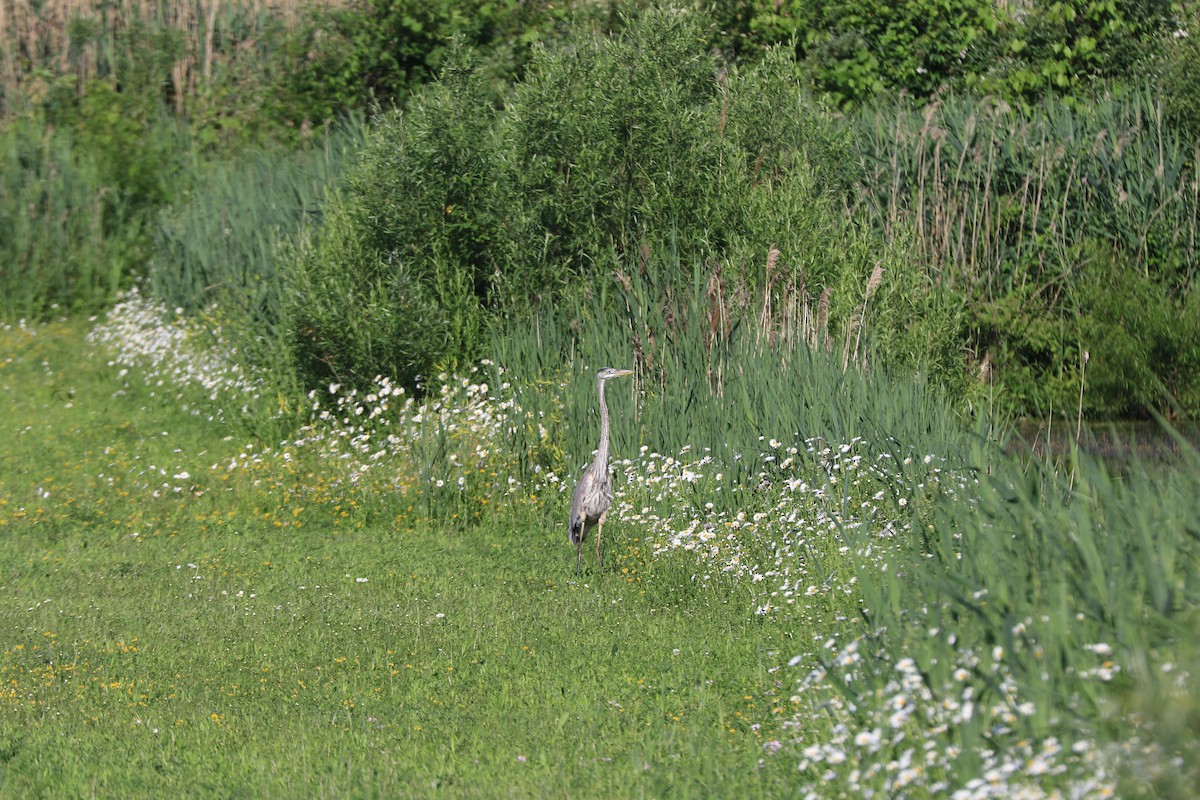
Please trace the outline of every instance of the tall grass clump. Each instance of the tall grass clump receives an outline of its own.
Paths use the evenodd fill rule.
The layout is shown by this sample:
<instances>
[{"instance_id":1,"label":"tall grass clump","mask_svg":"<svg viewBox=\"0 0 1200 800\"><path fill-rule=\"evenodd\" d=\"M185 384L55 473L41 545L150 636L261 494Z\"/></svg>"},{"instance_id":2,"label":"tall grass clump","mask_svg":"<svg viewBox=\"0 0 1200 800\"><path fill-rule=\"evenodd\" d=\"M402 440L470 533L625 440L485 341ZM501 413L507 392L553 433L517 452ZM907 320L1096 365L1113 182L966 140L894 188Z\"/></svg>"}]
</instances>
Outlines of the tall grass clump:
<instances>
[{"instance_id":1,"label":"tall grass clump","mask_svg":"<svg viewBox=\"0 0 1200 800\"><path fill-rule=\"evenodd\" d=\"M321 141L285 157L273 152L256 151L237 159L195 163L195 175L187 181L192 187L181 200L161 214L155 234L155 251L148 272L150 290L170 305L193 313L212 304L234 304L247 312L249 326L279 323L280 282L277 247L306 226L320 223L325 196L337 187L347 163L355 157L366 133L366 124L353 118L326 133Z\"/></svg>"},{"instance_id":2,"label":"tall grass clump","mask_svg":"<svg viewBox=\"0 0 1200 800\"><path fill-rule=\"evenodd\" d=\"M131 212L117 187L105 181L91 156L78 148L69 132L48 130L30 124L16 124L0 132L0 286L0 315L4 320L37 320L53 314L97 311L113 300L127 278L127 264L145 257L144 216Z\"/></svg>"},{"instance_id":3,"label":"tall grass clump","mask_svg":"<svg viewBox=\"0 0 1200 800\"><path fill-rule=\"evenodd\" d=\"M1111 754L1124 761L1128 772L1125 796L1187 797L1196 781L1198 726L1196 683L1190 667L1196 655L1200 514L1195 451L1188 448L1171 468L1130 463L1120 478L1103 463L1081 455L1068 470L1055 470L1044 464L1002 460L978 472L969 500L943 493L914 513L914 523L901 537L883 543L866 529L856 538L865 611L872 632L869 648L893 654L876 679L883 682L889 664L907 655L934 686L958 687L972 673L996 676L972 701L982 708L999 705L1009 710L997 720L1002 729L977 728L971 734L985 741L1010 733L1036 741L1069 726L1076 737L1112 743ZM861 558L869 549L883 550L884 569ZM1016 695L1028 699L1028 707L1011 702ZM949 693L943 701L960 703L963 698Z\"/></svg>"},{"instance_id":4,"label":"tall grass clump","mask_svg":"<svg viewBox=\"0 0 1200 800\"><path fill-rule=\"evenodd\" d=\"M856 144L866 168L860 189L876 225L887 235L897 234L910 243L930 282L947 285L966 297L972 365L984 380L994 379L1003 389L998 394L1012 411L1044 414L1073 407L1085 350L1091 355L1085 413L1114 415L1157 409L1196 412L1194 284L1197 266L1196 153L1165 124L1161 102L1148 92L1126 92L1082 108L1051 100L1024 112L990 99L947 97L922 108L901 102L882 105L856 119Z\"/></svg>"}]
</instances>

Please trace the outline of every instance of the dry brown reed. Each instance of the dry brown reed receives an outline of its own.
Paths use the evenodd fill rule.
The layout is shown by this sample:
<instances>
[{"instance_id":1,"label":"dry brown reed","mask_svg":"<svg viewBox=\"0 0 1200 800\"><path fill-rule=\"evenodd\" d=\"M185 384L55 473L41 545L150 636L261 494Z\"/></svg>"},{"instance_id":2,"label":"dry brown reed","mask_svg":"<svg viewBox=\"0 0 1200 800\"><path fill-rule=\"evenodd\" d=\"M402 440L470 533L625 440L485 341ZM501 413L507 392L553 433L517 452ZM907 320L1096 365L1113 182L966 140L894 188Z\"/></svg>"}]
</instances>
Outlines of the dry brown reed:
<instances>
[{"instance_id":1,"label":"dry brown reed","mask_svg":"<svg viewBox=\"0 0 1200 800\"><path fill-rule=\"evenodd\" d=\"M877 263L872 272L865 287L863 303L857 314L857 318L851 316L850 329L847 334L845 352L843 360L843 369L847 369L851 356L856 363L862 364L861 341L863 328L865 324L868 304L872 295L878 288L882 282L884 271L882 263ZM849 345L849 340L851 332L855 337L855 342L852 353Z\"/></svg>"},{"instance_id":2,"label":"dry brown reed","mask_svg":"<svg viewBox=\"0 0 1200 800\"><path fill-rule=\"evenodd\" d=\"M790 346L800 342L829 354L833 347L830 325L833 287L825 286L814 304L808 290L808 284L804 269L781 264L781 251L773 245L768 251L763 283L756 293L743 291L744 300L736 305L752 313L756 326L757 344L772 347L783 345ZM846 360L858 363L860 340L855 339L856 333L861 334L861 323L865 318L867 301L882 282L883 268L878 264L867 282L864 303L844 323Z\"/></svg>"},{"instance_id":3,"label":"dry brown reed","mask_svg":"<svg viewBox=\"0 0 1200 800\"><path fill-rule=\"evenodd\" d=\"M815 325L807 331L811 348L816 349L823 349L828 353L831 348L831 340L828 333L829 310L832 287L825 287L820 296L818 304Z\"/></svg>"},{"instance_id":4,"label":"dry brown reed","mask_svg":"<svg viewBox=\"0 0 1200 800\"><path fill-rule=\"evenodd\" d=\"M82 80L110 74L114 67L113 52L121 33L138 24L151 31L172 30L181 33L181 51L170 72L178 110L203 82L212 79L214 67L237 50L251 49L267 21L275 21L292 30L309 9L344 6L344 0L115 0L0 0L0 83L10 111L17 98L39 99L55 76L72 75ZM72 36L87 31L85 41L72 41Z\"/></svg>"},{"instance_id":5,"label":"dry brown reed","mask_svg":"<svg viewBox=\"0 0 1200 800\"><path fill-rule=\"evenodd\" d=\"M836 338L842 342L842 367L868 367L863 343L869 304L884 282L885 268L879 262L865 280L863 300L844 316L833 308L834 287L825 285L817 299L808 293L808 281L803 268L787 264L781 249L771 245L765 261L764 280L748 282L744 273L728 277L720 261L696 266L690 284L678 283L679 270L651 267L611 272L623 302L633 360L644 383L664 388L672 365L678 362L680 349L700 342L706 376L714 395L722 396L726 387L727 369L741 370L736 362L725 363L719 355L728 353L738 330L752 338L754 352L776 351L786 361L797 348L821 351L832 357Z\"/></svg>"}]
</instances>

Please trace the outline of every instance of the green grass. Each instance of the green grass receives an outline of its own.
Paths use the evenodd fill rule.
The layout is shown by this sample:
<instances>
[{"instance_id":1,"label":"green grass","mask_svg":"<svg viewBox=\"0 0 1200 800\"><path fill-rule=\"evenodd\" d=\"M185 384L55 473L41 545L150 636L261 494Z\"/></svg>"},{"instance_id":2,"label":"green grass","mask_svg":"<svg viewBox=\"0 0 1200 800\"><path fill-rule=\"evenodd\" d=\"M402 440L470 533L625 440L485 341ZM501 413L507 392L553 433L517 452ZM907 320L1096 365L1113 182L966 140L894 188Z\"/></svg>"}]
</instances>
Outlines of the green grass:
<instances>
[{"instance_id":1,"label":"green grass","mask_svg":"<svg viewBox=\"0 0 1200 800\"><path fill-rule=\"evenodd\" d=\"M767 670L787 659L803 631L756 623L748 604L714 586L683 595L647 592L620 572L642 560L628 531L609 526L610 573L574 578L572 552L554 511L511 511L460 536L429 527L404 530L342 516L333 508L272 508L272 498L248 484L153 497L156 486L184 470L199 476L240 448L218 428L180 411L174 398L133 383L125 390L102 358L83 354L79 324L6 333L0 381L17 405L5 421L0 491L0 796L400 796L446 790L454 796L777 795L793 763L755 767L786 706Z\"/></svg>"},{"instance_id":2,"label":"green grass","mask_svg":"<svg viewBox=\"0 0 1200 800\"><path fill-rule=\"evenodd\" d=\"M522 796L581 792L619 796L740 787L738 794L764 794L780 772L756 772L762 737L749 729L752 720L771 721L772 694L766 664L776 663L779 630L746 625L746 610L717 602L689 608L653 609L618 579L573 582L564 549L527 541L542 531L511 526L468 540L366 529L335 537L318 529L299 539L235 524L191 540L166 535L146 541L115 539L84 546L84 536L70 536L51 544L26 535L4 547L10 578L4 588L4 794L10 796L209 794L218 790L238 796L403 795L445 786L462 795L492 795L499 784Z\"/></svg>"}]
</instances>

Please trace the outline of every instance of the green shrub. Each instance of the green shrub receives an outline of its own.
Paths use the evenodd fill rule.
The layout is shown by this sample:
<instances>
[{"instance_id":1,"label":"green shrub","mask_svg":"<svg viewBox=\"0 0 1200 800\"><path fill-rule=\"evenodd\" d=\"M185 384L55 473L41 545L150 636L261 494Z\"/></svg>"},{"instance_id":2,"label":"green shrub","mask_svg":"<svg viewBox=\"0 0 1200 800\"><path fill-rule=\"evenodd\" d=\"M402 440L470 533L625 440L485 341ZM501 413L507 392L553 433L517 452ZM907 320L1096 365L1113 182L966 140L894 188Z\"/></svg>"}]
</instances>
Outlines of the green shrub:
<instances>
[{"instance_id":1,"label":"green shrub","mask_svg":"<svg viewBox=\"0 0 1200 800\"><path fill-rule=\"evenodd\" d=\"M492 282L509 252L502 231L504 190L496 151L492 108L468 50L456 49L440 81L414 96L409 111L384 113L347 180L347 191L333 204L334 214L293 262L288 293L295 309L290 322L299 329L297 342L310 351L301 360L315 378L327 377L361 386L380 373L410 385L419 377L476 353L483 319L482 309L490 300Z\"/></svg>"},{"instance_id":2,"label":"green shrub","mask_svg":"<svg viewBox=\"0 0 1200 800\"><path fill-rule=\"evenodd\" d=\"M297 31L284 37L277 53L274 84L277 91L268 100L269 114L292 125L315 124L333 119L349 110L405 105L410 94L442 73L452 48L450 42L457 39L480 52L480 69L491 98L502 96L506 85L520 74L535 43L556 38L569 16L604 23L608 18L607 3L591 4L573 9L561 3L473 0L467 3L444 0L357 0L342 7L316 8Z\"/></svg>"},{"instance_id":3,"label":"green shrub","mask_svg":"<svg viewBox=\"0 0 1200 800\"><path fill-rule=\"evenodd\" d=\"M171 117L174 100L169 80L173 63L182 55L183 41L180 31L136 18L114 36L104 72L97 77L83 78L67 74L54 81L41 106L46 124L73 130L76 145L88 151L104 181L121 192L123 201L134 210L153 210L176 199L182 165L180 155L191 145L180 120ZM75 25L87 34L84 40L104 35L99 25ZM84 47L88 42L75 41L76 47Z\"/></svg>"},{"instance_id":4,"label":"green shrub","mask_svg":"<svg viewBox=\"0 0 1200 800\"><path fill-rule=\"evenodd\" d=\"M454 347L452 324L429 291L400 259L379 253L362 240L358 209L351 199L340 195L327 204L324 223L311 239L303 239L287 260L283 308L286 330L303 386L312 387L328 381L364 388L380 373L409 386L417 384Z\"/></svg>"},{"instance_id":5,"label":"green shrub","mask_svg":"<svg viewBox=\"0 0 1200 800\"><path fill-rule=\"evenodd\" d=\"M383 114L363 154L361 165L347 178L360 212L358 219L366 247L396 261L430 289L436 291L443 280L456 287L464 285L475 300L486 303L494 277L505 265L510 252L505 246L504 218L508 213L502 145L496 138L495 116L472 52L457 47L450 55L440 80L414 96L407 111ZM439 293L436 299L448 308L456 308L461 298Z\"/></svg>"},{"instance_id":6,"label":"green shrub","mask_svg":"<svg viewBox=\"0 0 1200 800\"><path fill-rule=\"evenodd\" d=\"M510 104L504 132L512 148L519 190L535 230L533 240L542 239L544 252L531 254L544 262L566 264L577 274L589 271L599 255L610 249L631 260L648 235L663 243L672 232L685 248L706 239L717 249L723 245L730 221L715 191L723 144L714 134L717 66L704 50L705 32L695 16L678 12L649 12L629 21L626 30L611 36L582 34L572 47L538 52Z\"/></svg>"},{"instance_id":7,"label":"green shrub","mask_svg":"<svg viewBox=\"0 0 1200 800\"><path fill-rule=\"evenodd\" d=\"M1073 0L1048 2L1040 0L1009 20L1001 34L992 44L992 60L972 77L972 83L982 91L998 93L1011 99L1035 101L1047 94L1064 95L1070 99L1083 101L1090 95L1092 85L1102 81L1139 79L1172 29L1172 3L1167 0Z\"/></svg>"},{"instance_id":8,"label":"green shrub","mask_svg":"<svg viewBox=\"0 0 1200 800\"><path fill-rule=\"evenodd\" d=\"M171 202L178 196L183 160L179 155L189 147L187 135L165 112L165 108L149 103L139 103L107 80L89 83L76 105L47 116L48 125L68 127L72 130L76 146L86 151L95 163L101 179L121 193L123 201L136 210L154 210Z\"/></svg>"},{"instance_id":9,"label":"green shrub","mask_svg":"<svg viewBox=\"0 0 1200 800\"><path fill-rule=\"evenodd\" d=\"M808 315L811 343L840 354L843 364L864 362L876 333L899 345L892 363L920 364L942 378L960 379L962 359L947 332L957 329L957 311L934 295L899 247L888 247L869 225L844 213L856 188L847 141L828 116L800 90L787 57L775 53L754 69L728 76L705 51L705 29L693 15L649 10L627 20L621 36L600 37L584 30L569 49L536 51L527 74L498 113L489 101L486 78L468 49L452 49L440 80L414 96L406 111L384 114L361 162L349 178L337 232L319 233L299 264L294 292L300 310L307 292L347 292L345 296L312 298L316 308L354 307L364 295L382 302L384 274L396 282L389 291L421 318L420 346L372 363L383 350L360 342L406 339L392 321L378 318L390 333L364 332L363 325L305 323L323 334L296 338L314 345L308 361L342 380L368 380L399 365L401 379L480 355L481 332L489 319L525 320L536 305L612 288L611 274L641 275L657 294L670 293L676 266L696 258L731 297L767 291L767 305ZM312 280L325 269L322 247L332 247L345 276ZM603 314L619 311L612 293Z\"/></svg>"},{"instance_id":10,"label":"green shrub","mask_svg":"<svg viewBox=\"0 0 1200 800\"><path fill-rule=\"evenodd\" d=\"M758 47L791 43L814 88L831 96L838 105L853 106L883 94L907 93L926 100L943 91L970 87L1014 101L1035 102L1048 93L1082 102L1090 98L1096 88L1109 82L1140 82L1173 31L1172 4L1167 0L1071 0L1064 2L1038 0L1012 8L985 0L924 0L882 5L861 0L822 0L818 2L757 2L749 12L736 13L722 6L721 18L733 25L730 36L741 53L747 41Z\"/></svg>"},{"instance_id":11,"label":"green shrub","mask_svg":"<svg viewBox=\"0 0 1200 800\"><path fill-rule=\"evenodd\" d=\"M1086 367L1085 412L1110 418L1141 413L1146 409L1160 409L1169 413L1196 414L1195 400L1200 394L1200 375L1197 371L1200 346L1194 291L1181 300L1171 288L1147 279L1130 265L1100 257L1089 271L1089 278L1077 286L1079 314L1078 342L1091 355Z\"/></svg>"},{"instance_id":12,"label":"green shrub","mask_svg":"<svg viewBox=\"0 0 1200 800\"><path fill-rule=\"evenodd\" d=\"M1160 75L1159 84L1167 117L1185 139L1192 141L1200 141L1200 7L1192 5L1189 12L1183 16L1180 27L1174 31L1162 48L1161 61L1157 71Z\"/></svg>"},{"instance_id":13,"label":"green shrub","mask_svg":"<svg viewBox=\"0 0 1200 800\"><path fill-rule=\"evenodd\" d=\"M786 52L776 49L753 67L728 73L700 48L706 31L693 17L646 14L631 22L622 37L588 41L572 50L535 59L504 120L515 147L520 200L532 206L533 240L546 242L543 252L518 248L518 257L529 251L548 261L569 263L577 276L636 272L652 285L670 286L673 276L651 274L697 257L717 266L714 275L732 295L769 289L769 307L810 314L809 340L825 348L837 347L843 361L860 360L876 332L900 346L886 354L893 364L921 364L945 380L961 376L959 344L946 334L959 328L949 304L933 298L923 277L907 263L902 247L891 247L846 209L854 200L857 173L846 133L800 86ZM884 304L871 313L872 331L865 330L864 307L872 290ZM648 258L672 250L672 257Z\"/></svg>"},{"instance_id":14,"label":"green shrub","mask_svg":"<svg viewBox=\"0 0 1200 800\"><path fill-rule=\"evenodd\" d=\"M1200 389L1197 371L1200 339L1194 292L1179 295L1174 289L1139 272L1133 264L1116 259L1108 249L1093 243L1083 245L1074 263L1083 275L1063 286L1063 297L1055 297L1029 283L980 306L971 317L976 337L993 343L990 368L995 376L1001 407L1020 414L1075 416L1080 409L1086 417L1105 419L1145 416L1150 410L1190 416L1196 413Z\"/></svg>"},{"instance_id":15,"label":"green shrub","mask_svg":"<svg viewBox=\"0 0 1200 800\"><path fill-rule=\"evenodd\" d=\"M465 28L469 16L451 3L411 2L404 0L365 0L339 8L320 9L311 15L304 26L284 43L278 80L280 90L276 113L295 124L326 121L349 109L364 108L373 102L390 105L436 75L444 40L451 32Z\"/></svg>"},{"instance_id":16,"label":"green shrub","mask_svg":"<svg viewBox=\"0 0 1200 800\"><path fill-rule=\"evenodd\" d=\"M998 30L999 14L991 0L924 0L884 5L863 0L823 0L819 2L761 3L749 26L761 43L796 42L797 56L811 71L814 87L830 94L839 105L856 104L884 91L903 90L926 98L945 85L960 85L971 70L977 67L978 51L983 41Z\"/></svg>"}]
</instances>

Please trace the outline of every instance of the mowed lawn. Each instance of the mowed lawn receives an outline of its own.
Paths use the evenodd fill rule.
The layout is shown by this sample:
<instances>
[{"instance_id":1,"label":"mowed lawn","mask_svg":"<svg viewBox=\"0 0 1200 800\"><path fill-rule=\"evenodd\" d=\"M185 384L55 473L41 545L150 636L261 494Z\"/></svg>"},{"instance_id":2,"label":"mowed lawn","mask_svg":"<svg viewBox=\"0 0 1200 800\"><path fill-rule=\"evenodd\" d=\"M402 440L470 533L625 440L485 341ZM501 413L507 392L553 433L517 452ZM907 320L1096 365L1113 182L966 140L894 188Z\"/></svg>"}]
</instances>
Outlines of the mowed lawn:
<instances>
[{"instance_id":1,"label":"mowed lawn","mask_svg":"<svg viewBox=\"0 0 1200 800\"><path fill-rule=\"evenodd\" d=\"M686 573L655 572L641 543L615 524L606 529L607 574L589 564L577 579L558 502L495 509L479 523L447 529L389 519L328 500L321 475L301 470L269 482L216 469L254 443L181 403L167 388L127 384L85 341L85 322L0 331L0 382L8 411L0 419L0 797L277 796L780 796L788 793L796 761L774 755L795 682L778 671L820 632L755 616L752 602L732 584L690 582ZM305 504L305 484L323 500Z\"/></svg>"}]
</instances>

